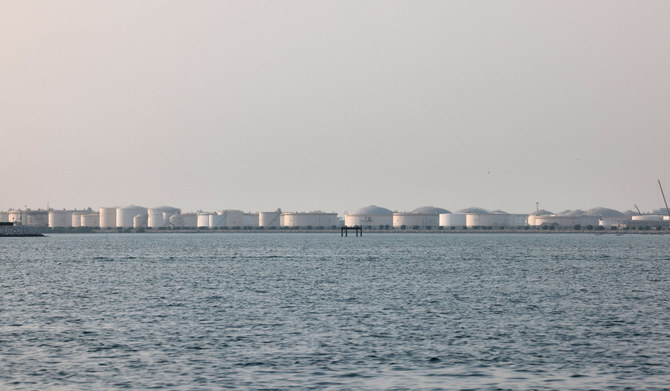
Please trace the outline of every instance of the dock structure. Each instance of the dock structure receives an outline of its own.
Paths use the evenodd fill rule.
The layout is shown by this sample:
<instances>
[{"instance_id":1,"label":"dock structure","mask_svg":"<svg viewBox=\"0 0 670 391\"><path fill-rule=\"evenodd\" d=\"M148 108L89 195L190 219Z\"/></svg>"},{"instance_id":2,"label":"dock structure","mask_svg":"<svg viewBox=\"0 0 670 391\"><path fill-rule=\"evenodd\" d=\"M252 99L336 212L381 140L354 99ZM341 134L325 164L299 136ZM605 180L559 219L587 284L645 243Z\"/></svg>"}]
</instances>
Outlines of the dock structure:
<instances>
[{"instance_id":1,"label":"dock structure","mask_svg":"<svg viewBox=\"0 0 670 391\"><path fill-rule=\"evenodd\" d=\"M355 226L350 226L352 227L346 226L342 226L341 229L341 237L349 236L348 235L348 230L355 230L355 234L357 238L358 237L360 231L360 235L362 238L363 234L363 230L362 226L357 225Z\"/></svg>"}]
</instances>

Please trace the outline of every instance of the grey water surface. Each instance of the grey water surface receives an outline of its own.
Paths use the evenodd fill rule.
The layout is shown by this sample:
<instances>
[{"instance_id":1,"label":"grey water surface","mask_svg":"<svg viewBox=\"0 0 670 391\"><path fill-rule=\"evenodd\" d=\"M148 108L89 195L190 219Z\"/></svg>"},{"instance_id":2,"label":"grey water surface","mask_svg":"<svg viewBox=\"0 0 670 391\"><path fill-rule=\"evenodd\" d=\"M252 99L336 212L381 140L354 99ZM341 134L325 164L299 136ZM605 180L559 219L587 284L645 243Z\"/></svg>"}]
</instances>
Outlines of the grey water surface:
<instances>
[{"instance_id":1,"label":"grey water surface","mask_svg":"<svg viewBox=\"0 0 670 391\"><path fill-rule=\"evenodd\" d=\"M473 234L367 234L361 238L342 238L337 234L268 233L51 235L45 238L0 238L0 389L18 390L107 389L166 389L189 390L256 389L669 389L670 381L670 235Z\"/></svg>"}]
</instances>

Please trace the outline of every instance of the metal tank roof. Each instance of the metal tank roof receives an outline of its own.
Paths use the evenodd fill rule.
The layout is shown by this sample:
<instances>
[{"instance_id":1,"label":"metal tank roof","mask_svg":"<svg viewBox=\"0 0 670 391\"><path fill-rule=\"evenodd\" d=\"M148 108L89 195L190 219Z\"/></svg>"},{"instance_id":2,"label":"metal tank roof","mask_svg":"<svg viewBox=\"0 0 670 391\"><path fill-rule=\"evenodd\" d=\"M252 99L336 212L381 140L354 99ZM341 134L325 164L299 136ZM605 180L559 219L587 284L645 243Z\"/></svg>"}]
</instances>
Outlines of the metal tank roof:
<instances>
[{"instance_id":1,"label":"metal tank roof","mask_svg":"<svg viewBox=\"0 0 670 391\"><path fill-rule=\"evenodd\" d=\"M510 213L500 210L495 210L490 213L492 214L500 214L507 215Z\"/></svg>"},{"instance_id":2,"label":"metal tank roof","mask_svg":"<svg viewBox=\"0 0 670 391\"><path fill-rule=\"evenodd\" d=\"M542 209L538 211L537 210L529 214L529 215L534 216L553 215L555 213L547 210Z\"/></svg>"},{"instance_id":3,"label":"metal tank roof","mask_svg":"<svg viewBox=\"0 0 670 391\"><path fill-rule=\"evenodd\" d=\"M423 206L425 207L420 207L413 210L412 213L417 214L431 214L435 215L451 213L451 212L445 209L437 207L429 206Z\"/></svg>"},{"instance_id":4,"label":"metal tank roof","mask_svg":"<svg viewBox=\"0 0 670 391\"><path fill-rule=\"evenodd\" d=\"M586 214L587 213L582 210L576 209L578 210L565 210L557 213L558 216L581 216Z\"/></svg>"},{"instance_id":5,"label":"metal tank roof","mask_svg":"<svg viewBox=\"0 0 670 391\"><path fill-rule=\"evenodd\" d=\"M117 208L118 209L128 210L139 209L147 209L147 208L135 205L128 205L128 206Z\"/></svg>"},{"instance_id":6,"label":"metal tank roof","mask_svg":"<svg viewBox=\"0 0 670 391\"><path fill-rule=\"evenodd\" d=\"M171 211L176 211L180 209L178 208L177 208L169 206L157 206L159 207L149 208L150 209L156 210Z\"/></svg>"},{"instance_id":7,"label":"metal tank roof","mask_svg":"<svg viewBox=\"0 0 670 391\"><path fill-rule=\"evenodd\" d=\"M393 212L391 210L381 207L373 205L363 207L350 214L353 215L393 215Z\"/></svg>"},{"instance_id":8,"label":"metal tank roof","mask_svg":"<svg viewBox=\"0 0 670 391\"><path fill-rule=\"evenodd\" d=\"M626 216L622 213L616 210L608 208L601 207L598 207L590 209L585 213L590 216L605 217L624 217Z\"/></svg>"},{"instance_id":9,"label":"metal tank roof","mask_svg":"<svg viewBox=\"0 0 670 391\"><path fill-rule=\"evenodd\" d=\"M468 208L462 209L456 212L456 213L463 214L489 214L489 211L486 210L482 208L476 207L470 207Z\"/></svg>"}]
</instances>

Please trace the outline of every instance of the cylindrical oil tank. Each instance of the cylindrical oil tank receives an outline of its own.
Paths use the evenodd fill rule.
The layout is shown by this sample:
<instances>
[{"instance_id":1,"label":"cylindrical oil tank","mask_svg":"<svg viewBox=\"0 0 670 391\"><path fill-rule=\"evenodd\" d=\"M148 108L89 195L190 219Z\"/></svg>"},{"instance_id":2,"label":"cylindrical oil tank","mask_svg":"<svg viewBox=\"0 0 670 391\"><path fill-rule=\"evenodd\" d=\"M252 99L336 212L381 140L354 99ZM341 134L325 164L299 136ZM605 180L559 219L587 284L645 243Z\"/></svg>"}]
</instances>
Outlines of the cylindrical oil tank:
<instances>
[{"instance_id":1,"label":"cylindrical oil tank","mask_svg":"<svg viewBox=\"0 0 670 391\"><path fill-rule=\"evenodd\" d=\"M423 228L426 223L426 215L416 214L412 212L394 212L393 215L393 228L404 229Z\"/></svg>"},{"instance_id":2,"label":"cylindrical oil tank","mask_svg":"<svg viewBox=\"0 0 670 391\"><path fill-rule=\"evenodd\" d=\"M439 216L439 225L443 227L447 227L451 228L452 227L461 229L466 226L466 214L460 213L441 213Z\"/></svg>"},{"instance_id":3,"label":"cylindrical oil tank","mask_svg":"<svg viewBox=\"0 0 670 391\"><path fill-rule=\"evenodd\" d=\"M133 217L133 228L136 229L141 228L145 228L147 227L148 215L144 214L139 214Z\"/></svg>"},{"instance_id":4,"label":"cylindrical oil tank","mask_svg":"<svg viewBox=\"0 0 670 391\"><path fill-rule=\"evenodd\" d=\"M666 216L658 214L654 214L652 215L636 215L632 216L626 224L628 227L635 228L649 227L663 225L665 220Z\"/></svg>"},{"instance_id":5,"label":"cylindrical oil tank","mask_svg":"<svg viewBox=\"0 0 670 391\"><path fill-rule=\"evenodd\" d=\"M529 215L527 214L510 214L510 226L513 227L524 227L528 225L528 221Z\"/></svg>"},{"instance_id":6,"label":"cylindrical oil tank","mask_svg":"<svg viewBox=\"0 0 670 391\"><path fill-rule=\"evenodd\" d=\"M536 210L528 215L527 220L527 224L530 226L539 226L542 224L537 223L537 217L540 216L545 216L554 215L554 213L550 211L546 210Z\"/></svg>"},{"instance_id":7,"label":"cylindrical oil tank","mask_svg":"<svg viewBox=\"0 0 670 391\"><path fill-rule=\"evenodd\" d=\"M99 227L100 223L99 213L88 213L90 214L85 214L81 215L81 227Z\"/></svg>"},{"instance_id":8,"label":"cylindrical oil tank","mask_svg":"<svg viewBox=\"0 0 670 391\"><path fill-rule=\"evenodd\" d=\"M124 228L134 228L134 217L140 215L147 215L147 209L143 207L132 205L116 209L116 221L117 227Z\"/></svg>"},{"instance_id":9,"label":"cylindrical oil tank","mask_svg":"<svg viewBox=\"0 0 670 391\"><path fill-rule=\"evenodd\" d=\"M497 213L477 214L466 214L466 227L506 227L510 226L510 215L508 214Z\"/></svg>"},{"instance_id":10,"label":"cylindrical oil tank","mask_svg":"<svg viewBox=\"0 0 670 391\"><path fill-rule=\"evenodd\" d=\"M148 227L154 229L158 229L169 225L169 217L173 215L180 214L180 209L168 206L161 206L154 208L149 208L147 212L148 216Z\"/></svg>"},{"instance_id":11,"label":"cylindrical oil tank","mask_svg":"<svg viewBox=\"0 0 670 391\"><path fill-rule=\"evenodd\" d=\"M658 222L663 221L664 217L663 215L638 215L636 216L632 216L632 221L655 222Z\"/></svg>"},{"instance_id":12,"label":"cylindrical oil tank","mask_svg":"<svg viewBox=\"0 0 670 391\"><path fill-rule=\"evenodd\" d=\"M210 214L209 217L208 228L213 229L220 228L226 226L225 223L225 216L222 214L217 213L215 214Z\"/></svg>"},{"instance_id":13,"label":"cylindrical oil tank","mask_svg":"<svg viewBox=\"0 0 670 391\"><path fill-rule=\"evenodd\" d=\"M590 216L584 214L580 215L548 215L536 216L535 221L536 226L552 226L552 225L569 228L576 226L586 227L591 226L595 227L599 226L599 218L594 216Z\"/></svg>"},{"instance_id":14,"label":"cylindrical oil tank","mask_svg":"<svg viewBox=\"0 0 670 391\"><path fill-rule=\"evenodd\" d=\"M237 210L225 210L217 213L224 216L224 222L225 226L230 228L235 227L243 227L244 223L244 212Z\"/></svg>"},{"instance_id":15,"label":"cylindrical oil tank","mask_svg":"<svg viewBox=\"0 0 670 391\"><path fill-rule=\"evenodd\" d=\"M450 213L448 210L441 208L429 206L420 207L410 212L397 212L393 213L393 227L403 229L403 228L416 229L429 229L438 228L439 224L439 214Z\"/></svg>"},{"instance_id":16,"label":"cylindrical oil tank","mask_svg":"<svg viewBox=\"0 0 670 391\"><path fill-rule=\"evenodd\" d=\"M274 227L276 228L280 227L281 220L280 217L282 212L279 208L277 211L269 212L259 212L259 226L266 228Z\"/></svg>"},{"instance_id":17,"label":"cylindrical oil tank","mask_svg":"<svg viewBox=\"0 0 670 391\"><path fill-rule=\"evenodd\" d=\"M184 227L184 219L182 215L176 214L178 215L173 215L169 217L169 226L173 228L179 229Z\"/></svg>"},{"instance_id":18,"label":"cylindrical oil tank","mask_svg":"<svg viewBox=\"0 0 670 391\"><path fill-rule=\"evenodd\" d=\"M148 208L148 219L147 224L149 228L156 229L162 228L164 226L163 211L157 208Z\"/></svg>"},{"instance_id":19,"label":"cylindrical oil tank","mask_svg":"<svg viewBox=\"0 0 670 391\"><path fill-rule=\"evenodd\" d=\"M210 213L198 213L197 216L197 228L209 228L210 220Z\"/></svg>"},{"instance_id":20,"label":"cylindrical oil tank","mask_svg":"<svg viewBox=\"0 0 670 391\"><path fill-rule=\"evenodd\" d=\"M351 213L346 213L344 217L344 226L357 226L377 228L381 227L386 228L390 228L393 224L393 213L391 210L373 205L371 205L359 209Z\"/></svg>"},{"instance_id":21,"label":"cylindrical oil tank","mask_svg":"<svg viewBox=\"0 0 670 391\"><path fill-rule=\"evenodd\" d=\"M316 228L321 227L328 228L339 225L339 221L336 213L316 212L300 212L296 213L282 213L282 226L291 228L293 227L310 228Z\"/></svg>"},{"instance_id":22,"label":"cylindrical oil tank","mask_svg":"<svg viewBox=\"0 0 670 391\"><path fill-rule=\"evenodd\" d=\"M8 222L11 222L17 224L25 224L26 222L26 218L24 212L20 210L12 210L8 211Z\"/></svg>"},{"instance_id":23,"label":"cylindrical oil tank","mask_svg":"<svg viewBox=\"0 0 670 391\"><path fill-rule=\"evenodd\" d=\"M80 211L72 211L71 224L71 226L76 228L81 227L81 216L87 213L88 212Z\"/></svg>"},{"instance_id":24,"label":"cylindrical oil tank","mask_svg":"<svg viewBox=\"0 0 670 391\"><path fill-rule=\"evenodd\" d=\"M34 211L29 210L25 212L26 220L25 225L33 227L48 227L48 212L40 210Z\"/></svg>"},{"instance_id":25,"label":"cylindrical oil tank","mask_svg":"<svg viewBox=\"0 0 670 391\"><path fill-rule=\"evenodd\" d=\"M164 227L168 227L170 222L170 217L174 216L175 215L179 215L181 211L179 210L163 210L163 225Z\"/></svg>"},{"instance_id":26,"label":"cylindrical oil tank","mask_svg":"<svg viewBox=\"0 0 670 391\"><path fill-rule=\"evenodd\" d=\"M0 222L9 222L9 213L5 211L0 211Z\"/></svg>"},{"instance_id":27,"label":"cylindrical oil tank","mask_svg":"<svg viewBox=\"0 0 670 391\"><path fill-rule=\"evenodd\" d=\"M71 214L72 212L64 210L51 210L49 213L49 224L48 222L50 228L62 228L71 227Z\"/></svg>"},{"instance_id":28,"label":"cylindrical oil tank","mask_svg":"<svg viewBox=\"0 0 670 391\"><path fill-rule=\"evenodd\" d=\"M259 226L259 213L244 213L243 218L243 226L246 227L251 227L255 228Z\"/></svg>"},{"instance_id":29,"label":"cylindrical oil tank","mask_svg":"<svg viewBox=\"0 0 670 391\"><path fill-rule=\"evenodd\" d=\"M182 215L183 223L182 227L185 228L197 228L198 215L194 213L187 213Z\"/></svg>"},{"instance_id":30,"label":"cylindrical oil tank","mask_svg":"<svg viewBox=\"0 0 670 391\"><path fill-rule=\"evenodd\" d=\"M107 229L116 228L117 224L116 223L116 208L108 207L102 207L99 209L100 229Z\"/></svg>"}]
</instances>

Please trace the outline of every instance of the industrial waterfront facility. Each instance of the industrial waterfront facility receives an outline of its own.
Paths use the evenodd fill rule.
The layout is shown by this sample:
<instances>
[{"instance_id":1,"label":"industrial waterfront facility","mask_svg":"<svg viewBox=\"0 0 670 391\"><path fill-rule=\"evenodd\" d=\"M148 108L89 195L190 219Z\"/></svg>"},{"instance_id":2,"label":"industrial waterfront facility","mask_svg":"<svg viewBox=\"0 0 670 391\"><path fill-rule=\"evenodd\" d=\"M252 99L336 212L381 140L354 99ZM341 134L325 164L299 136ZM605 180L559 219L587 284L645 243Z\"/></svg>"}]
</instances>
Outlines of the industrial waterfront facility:
<instances>
[{"instance_id":1,"label":"industrial waterfront facility","mask_svg":"<svg viewBox=\"0 0 670 391\"><path fill-rule=\"evenodd\" d=\"M670 215L666 207L647 214L628 210L623 212L602 207L586 210L565 210L556 213L539 209L527 214L516 214L498 210L489 211L483 208L471 207L452 212L443 208L432 206L423 206L410 211L397 211L374 205L367 206L347 213L341 219L336 212L313 211L309 212L284 212L280 209L263 212L248 212L232 209L225 209L209 212L183 212L179 208L168 206L149 208L133 205L122 207L102 207L97 210L90 209L74 210L35 210L31 209L0 211L0 222L37 228L51 229L58 231L74 229L101 230L197 230L252 229L335 229L342 226L356 226L378 230L435 230L496 229L605 229L609 230L628 229L667 229L670 225Z\"/></svg>"}]
</instances>

